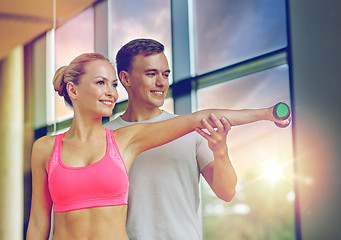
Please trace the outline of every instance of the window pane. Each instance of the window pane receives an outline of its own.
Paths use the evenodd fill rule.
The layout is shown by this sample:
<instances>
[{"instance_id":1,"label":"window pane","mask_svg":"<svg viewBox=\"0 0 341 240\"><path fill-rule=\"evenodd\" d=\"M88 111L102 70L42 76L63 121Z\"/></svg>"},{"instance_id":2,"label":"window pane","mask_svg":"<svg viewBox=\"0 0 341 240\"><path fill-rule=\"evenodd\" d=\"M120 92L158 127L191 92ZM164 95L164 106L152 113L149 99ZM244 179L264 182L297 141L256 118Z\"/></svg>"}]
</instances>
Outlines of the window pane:
<instances>
[{"instance_id":1,"label":"window pane","mask_svg":"<svg viewBox=\"0 0 341 240\"><path fill-rule=\"evenodd\" d=\"M197 61L197 72L201 73L213 70L219 68L284 47L287 45L286 36L285 0L245 0L241 1L237 0L215 0L211 1L203 0L195 0L196 23Z\"/></svg>"},{"instance_id":2,"label":"window pane","mask_svg":"<svg viewBox=\"0 0 341 240\"><path fill-rule=\"evenodd\" d=\"M123 45L132 40L138 38L149 38L154 39L162 43L165 47L165 54L171 69L171 33L170 10L170 1L166 0L162 1L158 0L142 0L138 1L114 0L111 3L109 16L111 17L109 24L111 24L110 29L110 33L111 38L109 42L110 55L110 59L115 59L117 52ZM127 100L128 95L120 83L118 88L119 96L119 101ZM170 83L172 82L172 78L170 78Z\"/></svg>"},{"instance_id":3,"label":"window pane","mask_svg":"<svg viewBox=\"0 0 341 240\"><path fill-rule=\"evenodd\" d=\"M55 35L55 70L64 65L68 65L74 58L83 53L88 52L94 52L94 8L89 8L57 29ZM58 93L55 93L55 114L57 121L63 120L64 118L68 118L74 114L71 108L65 105L63 98L58 95Z\"/></svg>"},{"instance_id":4,"label":"window pane","mask_svg":"<svg viewBox=\"0 0 341 240\"><path fill-rule=\"evenodd\" d=\"M270 122L263 121L233 128L228 136L229 155L238 176L238 182L234 199L228 203L222 201L216 197L206 182L202 180L203 198L203 217L205 240L220 240L227 239L231 240L248 239L295 239L294 204L294 188L293 157L291 127L280 129ZM253 108L271 106L277 102L283 100L289 103L289 92L288 69L286 65L207 88L198 91L198 101L199 109L212 108L228 108L232 109Z\"/></svg>"}]
</instances>

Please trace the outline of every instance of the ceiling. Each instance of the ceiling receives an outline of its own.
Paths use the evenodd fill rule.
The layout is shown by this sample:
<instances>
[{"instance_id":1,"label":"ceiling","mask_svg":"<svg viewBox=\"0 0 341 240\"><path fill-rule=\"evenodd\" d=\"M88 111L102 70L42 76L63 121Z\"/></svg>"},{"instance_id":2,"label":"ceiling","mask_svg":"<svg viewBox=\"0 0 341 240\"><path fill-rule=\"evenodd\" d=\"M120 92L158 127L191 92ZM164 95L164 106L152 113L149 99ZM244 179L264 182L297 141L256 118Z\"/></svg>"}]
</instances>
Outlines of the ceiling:
<instances>
[{"instance_id":1,"label":"ceiling","mask_svg":"<svg viewBox=\"0 0 341 240\"><path fill-rule=\"evenodd\" d=\"M0 60L6 57L12 49L19 45L25 45L48 30L53 29L53 12L54 0L0 0L0 31L1 35L0 40ZM56 27L73 17L98 1L99 0L56 0Z\"/></svg>"}]
</instances>

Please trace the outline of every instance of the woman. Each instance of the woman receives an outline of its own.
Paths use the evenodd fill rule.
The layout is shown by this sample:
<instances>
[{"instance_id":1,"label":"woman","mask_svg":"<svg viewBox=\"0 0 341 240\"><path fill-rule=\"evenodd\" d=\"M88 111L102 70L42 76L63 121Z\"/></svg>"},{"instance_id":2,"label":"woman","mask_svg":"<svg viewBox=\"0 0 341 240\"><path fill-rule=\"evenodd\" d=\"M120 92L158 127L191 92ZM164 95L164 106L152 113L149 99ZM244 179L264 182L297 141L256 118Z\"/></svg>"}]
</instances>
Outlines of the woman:
<instances>
[{"instance_id":1,"label":"woman","mask_svg":"<svg viewBox=\"0 0 341 240\"><path fill-rule=\"evenodd\" d=\"M225 110L211 109L176 117L165 121L154 123L137 124L113 131L105 129L102 125L102 116L110 116L118 98L116 73L113 67L107 59L101 55L96 53L81 54L68 65L57 70L54 79L54 88L74 108L74 116L70 129L65 133L54 136L46 136L39 139L34 143L32 153L32 194L31 213L27 235L27 239L47 239L50 231L52 203L54 207L54 223L53 240L76 239L128 239L125 229L127 206L128 182L128 173L133 161L138 154L149 149L166 143L195 130L207 139L212 148L226 148L226 136L231 126L261 120L267 120L285 123L287 121L277 121L272 115L272 108L253 110ZM208 129L207 134L200 129Z\"/></svg>"}]
</instances>

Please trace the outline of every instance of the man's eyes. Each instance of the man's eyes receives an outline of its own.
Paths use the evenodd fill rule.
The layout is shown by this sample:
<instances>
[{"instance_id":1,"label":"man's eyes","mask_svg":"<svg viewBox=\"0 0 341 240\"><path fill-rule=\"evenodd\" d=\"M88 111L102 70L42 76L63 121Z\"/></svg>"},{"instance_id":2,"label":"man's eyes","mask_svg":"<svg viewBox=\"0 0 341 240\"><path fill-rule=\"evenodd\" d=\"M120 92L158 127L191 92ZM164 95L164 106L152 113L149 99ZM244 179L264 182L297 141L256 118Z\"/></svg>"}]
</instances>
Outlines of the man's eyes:
<instances>
[{"instance_id":1,"label":"man's eyes","mask_svg":"<svg viewBox=\"0 0 341 240\"><path fill-rule=\"evenodd\" d=\"M153 72L145 74L148 76L155 76L157 74Z\"/></svg>"},{"instance_id":2,"label":"man's eyes","mask_svg":"<svg viewBox=\"0 0 341 240\"><path fill-rule=\"evenodd\" d=\"M157 73L153 72L149 73L146 73L147 76L149 76L153 77L157 75ZM162 76L168 78L169 77L169 73L163 73Z\"/></svg>"}]
</instances>

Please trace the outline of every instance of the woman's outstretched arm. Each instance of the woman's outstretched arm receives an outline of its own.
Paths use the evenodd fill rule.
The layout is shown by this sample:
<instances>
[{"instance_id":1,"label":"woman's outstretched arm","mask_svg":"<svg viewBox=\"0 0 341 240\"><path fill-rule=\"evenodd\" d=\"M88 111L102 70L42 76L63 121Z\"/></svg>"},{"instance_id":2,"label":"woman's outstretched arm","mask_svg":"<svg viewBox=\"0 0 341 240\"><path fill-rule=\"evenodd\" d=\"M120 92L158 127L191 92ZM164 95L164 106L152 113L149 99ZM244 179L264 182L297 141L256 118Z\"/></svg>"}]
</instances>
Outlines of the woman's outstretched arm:
<instances>
[{"instance_id":1,"label":"woman's outstretched arm","mask_svg":"<svg viewBox=\"0 0 341 240\"><path fill-rule=\"evenodd\" d=\"M278 120L273 114L274 108L276 105L267 108L251 109L232 110L226 109L209 109L213 115L214 114L219 120L223 117L225 117L229 122L231 126L235 126L242 125L255 122L264 120L269 121L275 122L284 125L290 123L290 116L284 120ZM212 124L212 120L210 123Z\"/></svg>"},{"instance_id":2,"label":"woman's outstretched arm","mask_svg":"<svg viewBox=\"0 0 341 240\"><path fill-rule=\"evenodd\" d=\"M232 110L226 109L208 109L195 112L190 114L182 115L163 121L157 122L136 124L116 130L117 136L120 143L120 150L125 154L129 154L128 159L135 158L140 153L149 149L165 144L191 132L198 128L202 129L206 127L202 124L203 119L215 128L215 124L211 119L212 114L216 116L219 119L226 118L231 126L235 126L254 122L263 120L274 121L282 123L286 123L287 120L280 121L275 118L272 113L273 107L269 107L270 108L254 109Z\"/></svg>"}]
</instances>

